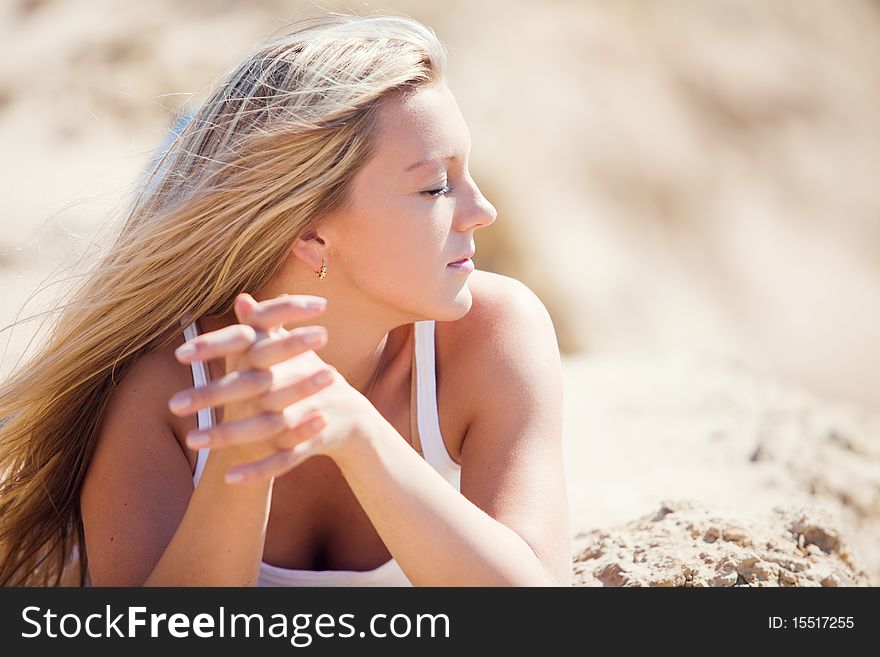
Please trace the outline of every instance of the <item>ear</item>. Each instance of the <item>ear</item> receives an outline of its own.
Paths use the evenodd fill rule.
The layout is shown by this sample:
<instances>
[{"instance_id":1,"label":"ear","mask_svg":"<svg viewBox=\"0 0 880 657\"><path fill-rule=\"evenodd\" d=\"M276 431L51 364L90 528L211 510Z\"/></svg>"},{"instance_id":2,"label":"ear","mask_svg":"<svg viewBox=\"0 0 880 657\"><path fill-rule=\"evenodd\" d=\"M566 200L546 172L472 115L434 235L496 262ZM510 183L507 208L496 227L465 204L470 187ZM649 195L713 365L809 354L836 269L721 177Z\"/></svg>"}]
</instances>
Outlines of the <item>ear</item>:
<instances>
[{"instance_id":1,"label":"ear","mask_svg":"<svg viewBox=\"0 0 880 657\"><path fill-rule=\"evenodd\" d=\"M291 254L300 260L312 270L317 270L321 268L322 261L326 263L328 259L327 255L328 247L326 240L318 235L316 231L312 229L296 240L294 242L290 249Z\"/></svg>"}]
</instances>

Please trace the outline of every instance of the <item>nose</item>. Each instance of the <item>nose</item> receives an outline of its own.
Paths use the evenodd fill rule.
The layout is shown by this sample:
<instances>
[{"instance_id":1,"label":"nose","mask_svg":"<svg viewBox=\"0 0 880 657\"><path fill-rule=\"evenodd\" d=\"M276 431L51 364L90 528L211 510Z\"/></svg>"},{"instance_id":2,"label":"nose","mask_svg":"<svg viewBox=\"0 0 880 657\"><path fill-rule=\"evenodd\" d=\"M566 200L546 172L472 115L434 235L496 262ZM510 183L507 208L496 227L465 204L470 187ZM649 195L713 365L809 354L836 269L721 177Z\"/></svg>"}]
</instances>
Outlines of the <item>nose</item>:
<instances>
[{"instance_id":1,"label":"nose","mask_svg":"<svg viewBox=\"0 0 880 657\"><path fill-rule=\"evenodd\" d=\"M470 203L465 211L460 213L459 220L459 229L463 231L473 230L491 225L497 219L497 211L493 204L483 195L477 186L473 184L474 195L472 203Z\"/></svg>"}]
</instances>

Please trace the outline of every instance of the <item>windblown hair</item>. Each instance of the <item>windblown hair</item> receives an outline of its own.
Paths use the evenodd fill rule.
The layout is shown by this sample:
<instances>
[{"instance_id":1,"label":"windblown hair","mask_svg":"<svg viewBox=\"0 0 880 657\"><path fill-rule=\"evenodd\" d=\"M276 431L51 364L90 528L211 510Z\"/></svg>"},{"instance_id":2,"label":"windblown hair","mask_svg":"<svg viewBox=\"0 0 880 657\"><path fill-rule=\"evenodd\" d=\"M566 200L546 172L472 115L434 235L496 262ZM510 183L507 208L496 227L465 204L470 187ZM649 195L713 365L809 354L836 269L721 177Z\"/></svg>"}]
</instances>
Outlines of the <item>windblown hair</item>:
<instances>
[{"instance_id":1,"label":"windblown hair","mask_svg":"<svg viewBox=\"0 0 880 657\"><path fill-rule=\"evenodd\" d=\"M169 345L181 331L181 320L230 312L239 292L257 290L280 270L292 242L314 230L324 215L346 208L352 178L374 153L379 108L386 99L443 81L446 71L446 50L432 30L408 16L328 14L295 22L284 34L256 50L219 85L151 169L103 254L83 272L37 353L0 385L0 585L84 585L87 561L79 496L109 398L139 356Z\"/></svg>"}]
</instances>

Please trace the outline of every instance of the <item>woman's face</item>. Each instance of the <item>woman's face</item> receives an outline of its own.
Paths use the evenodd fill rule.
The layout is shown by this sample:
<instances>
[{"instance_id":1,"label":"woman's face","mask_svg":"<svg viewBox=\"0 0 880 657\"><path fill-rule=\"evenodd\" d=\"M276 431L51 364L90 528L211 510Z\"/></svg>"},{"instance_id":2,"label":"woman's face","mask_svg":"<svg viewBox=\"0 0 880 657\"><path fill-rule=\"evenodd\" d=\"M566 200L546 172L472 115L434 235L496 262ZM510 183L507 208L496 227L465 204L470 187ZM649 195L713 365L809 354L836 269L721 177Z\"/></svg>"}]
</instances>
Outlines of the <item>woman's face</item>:
<instances>
[{"instance_id":1,"label":"woman's face","mask_svg":"<svg viewBox=\"0 0 880 657\"><path fill-rule=\"evenodd\" d=\"M445 84L422 89L407 97L398 96L386 102L380 112L376 155L355 175L350 204L341 215L318 232L328 237L328 274L349 285L359 301L398 311L403 318L419 317L449 321L468 313L472 300L467 284L469 270L447 266L452 262L470 255L474 248L474 231L492 223L498 215L494 207L481 193L468 171L470 136L455 99Z\"/></svg>"}]
</instances>

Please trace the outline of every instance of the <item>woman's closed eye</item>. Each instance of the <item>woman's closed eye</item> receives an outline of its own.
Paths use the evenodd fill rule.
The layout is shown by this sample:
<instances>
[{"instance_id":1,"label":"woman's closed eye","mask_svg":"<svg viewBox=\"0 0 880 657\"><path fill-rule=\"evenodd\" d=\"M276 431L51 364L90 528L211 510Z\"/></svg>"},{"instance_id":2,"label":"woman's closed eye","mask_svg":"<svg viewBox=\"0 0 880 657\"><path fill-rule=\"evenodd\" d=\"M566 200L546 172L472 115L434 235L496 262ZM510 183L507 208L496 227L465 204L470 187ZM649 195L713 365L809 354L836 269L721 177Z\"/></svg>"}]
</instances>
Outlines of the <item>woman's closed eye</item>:
<instances>
[{"instance_id":1,"label":"woman's closed eye","mask_svg":"<svg viewBox=\"0 0 880 657\"><path fill-rule=\"evenodd\" d=\"M435 198L444 195L448 194L452 188L447 185L443 185L445 186L435 189L421 192L422 194L426 194L430 196Z\"/></svg>"}]
</instances>

